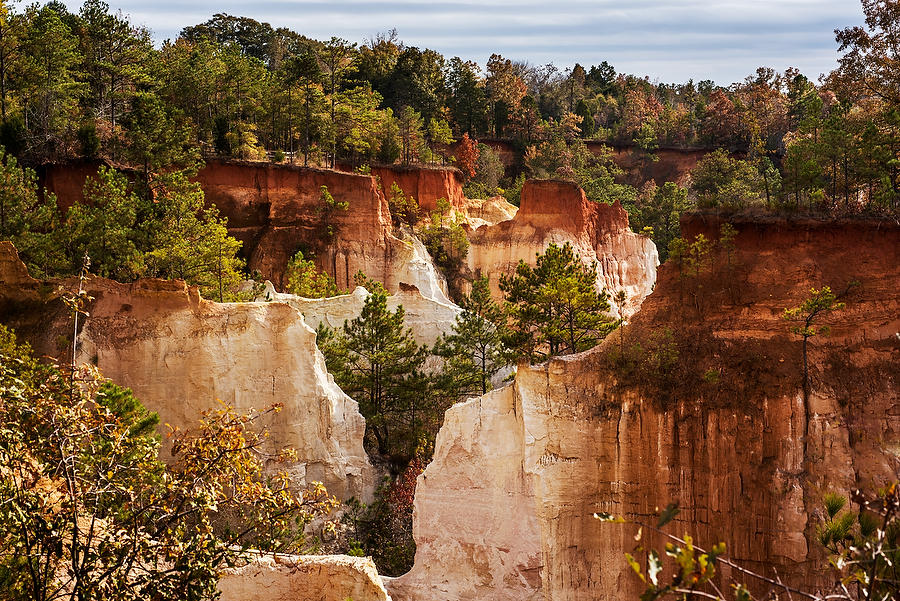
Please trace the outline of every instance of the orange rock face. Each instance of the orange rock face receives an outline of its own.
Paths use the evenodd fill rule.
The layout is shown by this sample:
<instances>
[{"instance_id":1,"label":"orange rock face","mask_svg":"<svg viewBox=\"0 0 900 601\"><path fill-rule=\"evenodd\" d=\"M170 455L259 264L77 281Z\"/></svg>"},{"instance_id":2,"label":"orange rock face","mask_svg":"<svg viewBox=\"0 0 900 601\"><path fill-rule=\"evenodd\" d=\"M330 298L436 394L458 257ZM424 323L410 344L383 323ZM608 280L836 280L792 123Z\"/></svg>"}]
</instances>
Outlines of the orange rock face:
<instances>
[{"instance_id":1,"label":"orange rock face","mask_svg":"<svg viewBox=\"0 0 900 601\"><path fill-rule=\"evenodd\" d=\"M422 211L428 212L436 210L438 200L442 198L450 202L451 206L458 208L462 207L465 201L462 189L462 182L460 172L454 168L426 168L393 166L372 167L372 175L380 178L384 195L389 196L393 184L396 183L407 196L411 195L417 200Z\"/></svg>"},{"instance_id":2,"label":"orange rock face","mask_svg":"<svg viewBox=\"0 0 900 601\"><path fill-rule=\"evenodd\" d=\"M607 205L588 201L580 188L573 183L551 180L528 180L523 187L520 208L512 219L492 225L481 226L470 234L469 267L472 273L488 275L495 298L500 298L499 281L501 274L511 274L521 259L534 266L537 253L543 253L550 243L563 244L569 241L585 263L597 263L597 287L613 293L623 289L628 296L628 311L633 313L653 287L658 259L655 245L647 238L630 231L627 215L619 204Z\"/></svg>"},{"instance_id":3,"label":"orange rock face","mask_svg":"<svg viewBox=\"0 0 900 601\"><path fill-rule=\"evenodd\" d=\"M302 248L319 251L316 258L319 265L333 275L341 287L351 287L354 272L362 270L371 277L382 278L393 253L395 245L386 201L372 178L353 174L268 164L210 162L199 173L197 178L204 190L207 202L217 207L228 220L229 232L244 242L244 254L249 258L248 267L281 286L285 266L294 253ZM349 210L336 212L333 226L337 233L333 241L326 243L320 226L320 189L324 184L337 201L349 203Z\"/></svg>"},{"instance_id":4,"label":"orange rock face","mask_svg":"<svg viewBox=\"0 0 900 601\"><path fill-rule=\"evenodd\" d=\"M745 567L810 591L829 582L824 553L816 538L826 490L846 494L854 485L872 491L900 474L900 371L900 227L884 223L760 222L736 220L737 248L730 257L721 252L699 278L681 278L676 265L664 265L656 289L624 332L623 347L643 344L633 360L645 370L631 375L611 358L620 342L616 334L595 350L520 369L513 385L449 409L437 441L434 459L419 479L415 504L416 564L411 572L389 584L393 599L493 599L608 600L639 597L642 586L622 557L635 547L636 526L600 523L591 514L602 511L654 524L654 509L678 500L682 511L668 530L677 535L688 533L703 547L724 540L730 557ZM847 307L819 322L832 325L832 334L811 341L811 394L806 404L801 391L800 341L782 318L784 308L798 306L811 288L829 285L842 294L851 278L861 282L844 296ZM688 236L701 232L715 240L722 221L715 218L691 218L682 225ZM661 349L675 352L673 365L665 370L651 366ZM664 541L644 529L644 547L661 549ZM746 583L763 595L769 588L747 578Z\"/></svg>"},{"instance_id":5,"label":"orange rock face","mask_svg":"<svg viewBox=\"0 0 900 601\"><path fill-rule=\"evenodd\" d=\"M657 160L652 162L638 149L631 147L614 147L613 152L613 160L626 174L627 181L638 186L643 182L652 179L659 185L671 180L683 186L687 183L689 173L709 151L704 149L661 148L654 152ZM507 170L511 170L520 160L520 156L509 142L504 140L479 140L491 147L499 156ZM598 155L605 148L609 148L610 144L594 141L585 141L587 148Z\"/></svg>"},{"instance_id":6,"label":"orange rock face","mask_svg":"<svg viewBox=\"0 0 900 601\"><path fill-rule=\"evenodd\" d=\"M56 195L60 209L65 211L74 204L84 202L83 190L85 181L88 177L96 176L100 162L86 160L64 164L45 165L39 171L38 184L40 189L44 189Z\"/></svg>"},{"instance_id":7,"label":"orange rock face","mask_svg":"<svg viewBox=\"0 0 900 601\"><path fill-rule=\"evenodd\" d=\"M614 154L614 160L618 166L624 170L628 176L628 181L636 185L651 179L661 186L668 181L676 182L679 186L687 186L690 173L701 159L708 154L709 150L677 149L659 149L655 151L656 161L649 160L638 148L616 148ZM594 149L589 143L589 148Z\"/></svg>"},{"instance_id":8,"label":"orange rock face","mask_svg":"<svg viewBox=\"0 0 900 601\"><path fill-rule=\"evenodd\" d=\"M19 258L18 252L10 241L0 241L0 285L11 290L22 288L33 289L38 285L38 281L30 276L26 267Z\"/></svg>"},{"instance_id":9,"label":"orange rock face","mask_svg":"<svg viewBox=\"0 0 900 601\"><path fill-rule=\"evenodd\" d=\"M390 292L398 291L401 282L415 285L427 297L445 302L446 285L423 254L421 246L403 241L393 231L388 204L375 178L357 174L260 163L209 162L197 177L205 192L207 202L216 206L228 220L230 233L244 243L244 254L249 257L248 267L283 288L284 270L290 258L300 249L314 252L318 266L334 277L339 287L352 290L354 275L359 271L384 283ZM335 212L333 226L336 235L330 239L325 238L320 215L320 186L326 186L336 201L348 203L348 210Z\"/></svg>"},{"instance_id":10,"label":"orange rock face","mask_svg":"<svg viewBox=\"0 0 900 601\"><path fill-rule=\"evenodd\" d=\"M397 291L401 282L414 285L431 298L445 300L446 286L418 250L403 241L400 234L393 231L387 202L381 188L373 177L341 172L262 163L209 161L197 176L209 204L215 205L228 221L229 233L243 242L242 255L247 259L249 270L258 272L281 288L284 283L284 270L290 258L300 249L314 253L318 266L334 277L341 288L353 289L353 275L360 271L384 283L391 292ZM86 177L96 174L98 163L87 162L45 166L40 183L57 196L62 209L84 200L82 191ZM458 204L462 193L453 171L436 169L417 176L417 170L398 171L401 183L434 203L438 197L452 197ZM332 225L336 233L332 239L325 238L320 215L320 189L324 184L338 201L349 203L348 211L336 211Z\"/></svg>"}]
</instances>

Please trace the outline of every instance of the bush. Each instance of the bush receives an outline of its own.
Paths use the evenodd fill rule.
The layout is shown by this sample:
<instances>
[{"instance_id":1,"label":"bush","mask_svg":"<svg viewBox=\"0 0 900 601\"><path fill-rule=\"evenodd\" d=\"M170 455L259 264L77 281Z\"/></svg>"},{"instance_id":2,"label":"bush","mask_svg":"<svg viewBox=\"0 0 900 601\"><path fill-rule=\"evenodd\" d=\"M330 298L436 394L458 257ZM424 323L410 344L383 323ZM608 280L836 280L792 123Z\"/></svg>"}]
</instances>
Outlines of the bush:
<instances>
[{"instance_id":1,"label":"bush","mask_svg":"<svg viewBox=\"0 0 900 601\"><path fill-rule=\"evenodd\" d=\"M391 186L390 193L388 198L389 208L394 226L397 227L403 222L412 227L418 222L420 209L417 200L412 196L407 196L395 181Z\"/></svg>"},{"instance_id":2,"label":"bush","mask_svg":"<svg viewBox=\"0 0 900 601\"><path fill-rule=\"evenodd\" d=\"M160 441L153 428L158 418L143 407L130 391L105 382L94 369L84 368L74 373L36 362L27 346L17 344L14 336L0 325L0 499L0 523L0 587L6 600L48 599L61 589L77 592L77 598L105 598L121 600L166 599L198 600L215 594L219 570L244 558L249 547L278 553L304 551L303 527L315 517L327 514L337 505L318 482L301 492L294 491L288 473L266 474L262 465L296 459L289 450L274 457L262 455L266 433L254 425L265 415L277 411L277 407L242 415L225 406L205 413L196 429L171 432L173 462L167 466L158 459Z\"/></svg>"},{"instance_id":3,"label":"bush","mask_svg":"<svg viewBox=\"0 0 900 601\"><path fill-rule=\"evenodd\" d=\"M350 540L350 548L348 554L368 555L372 557L380 574L388 576L400 576L412 568L416 549L412 531L413 503L417 477L424 471L425 463L419 458L415 458L395 479L386 481L378 490L374 501L369 507L354 501L345 517L345 522L349 523L353 531L354 540Z\"/></svg>"},{"instance_id":4,"label":"bush","mask_svg":"<svg viewBox=\"0 0 900 601\"><path fill-rule=\"evenodd\" d=\"M313 261L304 259L303 251L298 251L288 263L285 273L285 290L291 294L307 298L319 298L336 296L342 294L334 279L325 272L320 272Z\"/></svg>"}]
</instances>

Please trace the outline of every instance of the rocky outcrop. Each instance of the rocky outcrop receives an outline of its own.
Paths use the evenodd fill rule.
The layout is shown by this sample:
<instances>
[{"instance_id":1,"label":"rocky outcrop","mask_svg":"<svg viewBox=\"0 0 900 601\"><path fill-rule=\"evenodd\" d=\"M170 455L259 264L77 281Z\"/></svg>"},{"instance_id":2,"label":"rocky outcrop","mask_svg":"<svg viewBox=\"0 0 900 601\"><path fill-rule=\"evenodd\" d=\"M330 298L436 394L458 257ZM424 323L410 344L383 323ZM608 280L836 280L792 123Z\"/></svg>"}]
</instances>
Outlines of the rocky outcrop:
<instances>
[{"instance_id":1,"label":"rocky outcrop","mask_svg":"<svg viewBox=\"0 0 900 601\"><path fill-rule=\"evenodd\" d=\"M625 171L627 181L636 187L640 187L644 183L652 179L659 187L670 181L684 187L688 186L690 182L690 173L696 166L698 162L711 151L706 149L687 149L661 148L654 151L652 158L640 149L636 147L615 147L613 155L613 159L618 166ZM602 145L589 143L588 147L593 152L602 152Z\"/></svg>"},{"instance_id":2,"label":"rocky outcrop","mask_svg":"<svg viewBox=\"0 0 900 601\"><path fill-rule=\"evenodd\" d=\"M436 210L439 198L446 200L454 207L459 208L464 204L465 199L462 187L462 175L457 169L448 167L442 168L437 167L427 168L418 166L414 167L396 166L379 166L371 168L371 174L380 180L383 192L386 198L390 196L391 187L395 182L405 195L414 197L417 201L421 210L427 213Z\"/></svg>"},{"instance_id":3,"label":"rocky outcrop","mask_svg":"<svg viewBox=\"0 0 900 601\"><path fill-rule=\"evenodd\" d=\"M518 207L507 202L503 196L497 196L489 199L467 199L461 209L462 214L464 215L468 224L472 229L476 229L484 225L494 225L501 222L513 219L518 211Z\"/></svg>"},{"instance_id":4,"label":"rocky outcrop","mask_svg":"<svg viewBox=\"0 0 900 601\"><path fill-rule=\"evenodd\" d=\"M323 357L317 348L315 332L305 323L299 311L285 303L215 303L201 299L196 288L190 288L180 281L143 280L126 285L93 277L84 284L87 294L93 298L87 309L89 315L80 325L77 362L93 364L115 383L132 388L143 404L160 415L161 423L183 428L193 426L203 410L215 408L219 399L241 411L282 403L284 409L263 424L270 430L270 452L289 447L297 451L298 461L288 467L298 488L312 481L324 482L329 492L344 500L353 496L370 500L377 478L362 447L365 424L356 403L341 391L326 370ZM72 324L56 292L42 299L36 293L1 304L0 320L18 330L41 353L64 357L70 345ZM0 245L0 267L9 263L9 245ZM65 290L77 289L77 280L58 283Z\"/></svg>"},{"instance_id":5,"label":"rocky outcrop","mask_svg":"<svg viewBox=\"0 0 900 601\"><path fill-rule=\"evenodd\" d=\"M85 182L88 177L96 177L99 167L107 163L94 160L83 160L64 163L43 165L37 170L38 176L38 186L40 190L45 190L55 195L60 209L65 211L74 204L84 202L84 196L83 191Z\"/></svg>"},{"instance_id":6,"label":"rocky outcrop","mask_svg":"<svg viewBox=\"0 0 900 601\"><path fill-rule=\"evenodd\" d=\"M442 334L450 332L461 310L458 306L423 297L416 287L402 284L400 290L387 298L387 310L396 311L401 305L404 310L404 324L411 329L413 336L418 344L432 346ZM315 329L322 323L331 328L341 328L345 322L359 317L369 292L363 287L356 287L352 293L335 297L311 299L278 292L267 281L266 288L259 300L266 302L274 300L288 304L302 313L307 324Z\"/></svg>"},{"instance_id":7,"label":"rocky outcrop","mask_svg":"<svg viewBox=\"0 0 900 601\"><path fill-rule=\"evenodd\" d=\"M375 177L330 170L306 168L271 163L210 160L196 175L209 205L214 205L227 220L229 233L243 243L242 253L251 272L258 272L282 289L286 264L298 250L314 255L318 266L334 277L341 288L352 289L354 275L359 271L385 284L389 291L397 291L401 282L417 286L426 297L446 300L446 284L436 271L423 247L406 234L394 231L386 199ZM39 183L57 196L59 206L64 209L82 200L85 178L96 174L101 162L84 162L43 166ZM401 184L435 202L438 197L452 198L457 205L462 202L461 188L454 171L447 169L398 169L396 175ZM348 211L336 211L331 225L336 235L328 239L321 213L320 188L324 185L337 200L348 204ZM385 175L394 172L385 167Z\"/></svg>"},{"instance_id":8,"label":"rocky outcrop","mask_svg":"<svg viewBox=\"0 0 900 601\"><path fill-rule=\"evenodd\" d=\"M495 297L500 298L499 275L512 273L521 259L534 266L536 255L544 252L550 243L563 244L569 241L585 263L597 263L597 287L613 293L623 289L628 297L627 311L632 314L654 287L658 257L655 246L649 238L630 232L627 214L619 204L607 205L588 201L579 186L568 182L552 180L529 180L523 185L520 208L513 219L478 228L471 233L468 266L475 275L488 275Z\"/></svg>"},{"instance_id":9,"label":"rocky outcrop","mask_svg":"<svg viewBox=\"0 0 900 601\"><path fill-rule=\"evenodd\" d=\"M588 150L595 154L607 154L612 148L612 158L616 165L625 172L624 179L638 187L652 178L659 186L670 180L683 186L687 184L690 172L696 165L711 150L700 148L689 148L665 147L654 150L655 161L637 147L624 145L611 145L605 142L585 140L585 144ZM506 169L506 175L514 177L517 169L521 172L522 164L522 154L510 142L502 140L484 139L478 141L491 147L499 156Z\"/></svg>"},{"instance_id":10,"label":"rocky outcrop","mask_svg":"<svg viewBox=\"0 0 900 601\"><path fill-rule=\"evenodd\" d=\"M222 601L343 601L391 601L382 584L371 559L345 556L275 556L265 555L243 566L224 570L219 579L218 586Z\"/></svg>"},{"instance_id":11,"label":"rocky outcrop","mask_svg":"<svg viewBox=\"0 0 900 601\"><path fill-rule=\"evenodd\" d=\"M18 289L23 289L28 290L37 288L39 282L30 276L26 267L19 257L17 250L11 242L7 241L0 241L0 286L8 288L11 292Z\"/></svg>"},{"instance_id":12,"label":"rocky outcrop","mask_svg":"<svg viewBox=\"0 0 900 601\"><path fill-rule=\"evenodd\" d=\"M218 304L201 299L196 291L179 282L140 281L130 285L92 281L87 289L96 299L80 337L81 361L93 361L109 379L133 389L146 406L160 414L162 422L185 428L195 423L204 409L214 407L217 398L241 411L281 402L285 409L267 423L273 451L287 446L296 449L299 461L289 468L298 487L312 481L324 482L329 492L343 499L353 496L369 498L375 486L375 475L362 446L365 425L356 404L335 385L315 344L315 334L295 309L283 303L250 303Z\"/></svg>"},{"instance_id":13,"label":"rocky outcrop","mask_svg":"<svg viewBox=\"0 0 900 601\"><path fill-rule=\"evenodd\" d=\"M210 162L197 174L208 204L215 205L228 220L229 233L243 242L249 268L283 288L285 266L297 250L305 249L307 255L313 252L319 267L334 277L339 287L351 290L354 276L359 270L375 280L382 281L390 292L398 291L401 282L416 286L427 297L445 301L446 285L438 275L427 253L418 241L393 229L387 202L375 178L357 174L263 163ZM320 187L324 185L338 202L347 202L348 210L335 212L332 225L336 235L326 240L321 215Z\"/></svg>"},{"instance_id":14,"label":"rocky outcrop","mask_svg":"<svg viewBox=\"0 0 900 601\"><path fill-rule=\"evenodd\" d=\"M701 546L725 541L730 558L747 568L812 591L830 578L816 535L825 490L847 493L851 485L873 490L900 475L900 389L896 367L900 360L900 227L883 223L761 222L736 219L737 250L727 265L724 255L698 280L681 278L673 264L662 269L659 285L626 329L622 344L634 353L633 364L616 362L617 335L592 351L534 366L520 366L513 385L451 408L439 433L433 461L418 480L415 504L416 563L412 571L389 585L394 599L526 599L583 600L637 598L642 588L622 555L635 547L636 526L600 523L591 516L598 510L653 524L655 509L678 500L682 511L670 528L674 534L690 533ZM798 305L812 286L830 285L841 294L853 278L861 282L844 297L847 307L822 322L832 325L832 336L814 339L812 392L806 406L801 391L799 342L781 316L784 308ZM691 218L682 225L689 238L701 232L716 239L720 218ZM663 541L644 528L644 547L662 549ZM664 370L657 361L664 348L675 361ZM748 579L747 584L763 595L768 588Z\"/></svg>"}]
</instances>

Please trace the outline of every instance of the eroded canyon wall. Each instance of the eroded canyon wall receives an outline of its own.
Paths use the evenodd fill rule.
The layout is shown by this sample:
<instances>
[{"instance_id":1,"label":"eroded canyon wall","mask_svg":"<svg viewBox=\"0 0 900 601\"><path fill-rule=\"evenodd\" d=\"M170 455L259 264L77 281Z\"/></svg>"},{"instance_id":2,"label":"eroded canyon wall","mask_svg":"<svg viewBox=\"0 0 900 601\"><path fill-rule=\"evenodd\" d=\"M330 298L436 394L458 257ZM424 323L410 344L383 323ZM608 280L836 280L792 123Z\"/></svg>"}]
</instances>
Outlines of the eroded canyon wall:
<instances>
[{"instance_id":1,"label":"eroded canyon wall","mask_svg":"<svg viewBox=\"0 0 900 601\"><path fill-rule=\"evenodd\" d=\"M394 183L407 195L415 198L425 215L437 209L437 200L443 199L449 202L452 207L459 208L463 206L465 199L462 187L462 175L456 168L446 167L435 167L429 168L418 166L376 166L371 168L371 174L379 179L385 197L389 197Z\"/></svg>"},{"instance_id":2,"label":"eroded canyon wall","mask_svg":"<svg viewBox=\"0 0 900 601\"><path fill-rule=\"evenodd\" d=\"M142 280L127 285L100 278L89 278L84 287L91 299L78 336L78 362L97 365L105 377L132 389L143 404L160 415L161 423L184 428L195 425L203 410L218 408L218 399L240 411L265 408L276 403L283 405L281 412L267 418L264 424L270 431L270 452L289 447L297 451L298 461L287 466L297 487L313 481L324 482L329 492L341 498L371 498L378 478L362 447L365 424L355 401L343 393L326 371L324 359L316 346L316 336L297 309L279 302L217 304L200 298L197 288L190 288L180 281ZM22 282L0 287L5 302L0 303L0 319L18 331L42 353L66 358L71 346L72 323L59 298L61 290L77 290L77 280L67 280L22 294ZM12 257L14 250L9 243L0 243L0 257ZM8 270L21 280L21 270ZM13 262L0 258L0 267Z\"/></svg>"},{"instance_id":3,"label":"eroded canyon wall","mask_svg":"<svg viewBox=\"0 0 900 601\"><path fill-rule=\"evenodd\" d=\"M637 186L646 181L653 179L658 186L668 181L673 181L683 186L688 183L690 172L702 158L712 150L701 148L687 148L663 147L654 151L653 158L639 148L634 146L614 145L599 141L586 140L585 144L589 151L597 155L605 154L612 150L612 158L616 165L624 171L623 180ZM484 139L479 141L487 145L498 154L509 176L514 176L517 169L522 170L522 154L507 140Z\"/></svg>"},{"instance_id":4,"label":"eroded canyon wall","mask_svg":"<svg viewBox=\"0 0 900 601\"><path fill-rule=\"evenodd\" d=\"M730 557L746 567L812 591L830 578L816 537L824 491L846 493L854 485L870 491L900 475L900 387L897 382L900 359L900 229L896 224L856 222L771 221L766 223L735 219L737 250L729 259L722 253L698 280L681 278L675 265L665 265L656 292L647 298L620 341L616 334L595 350L520 369L513 385L450 408L437 441L434 459L419 479L415 503L416 563L411 572L390 584L394 599L525 599L580 600L637 598L642 588L622 555L635 547L636 526L600 523L591 515L600 510L653 524L655 510L677 500L683 509L670 528L674 535L691 534L699 545L725 541ZM811 394L807 405L801 392L800 344L782 317L783 309L798 305L811 288L826 285L845 295L846 308L821 321L832 325L832 336L813 339ZM716 239L721 218L692 218L682 225L689 237L701 232ZM635 366L616 359L618 344L634 353ZM645 530L643 545L661 549L664 542ZM674 349L675 362L663 370L657 360Z\"/></svg>"},{"instance_id":5,"label":"eroded canyon wall","mask_svg":"<svg viewBox=\"0 0 900 601\"><path fill-rule=\"evenodd\" d=\"M298 249L314 252L318 266L334 277L339 287L350 290L354 287L354 275L359 271L384 284L390 292L396 292L402 283L414 285L427 297L446 303L446 284L434 267L424 248L418 240L401 231L394 231L387 202L376 179L366 175L261 163L210 162L198 173L198 180L205 191L207 203L215 205L228 220L230 233L244 242L244 252L249 258L248 267L283 288L285 266ZM335 234L330 238L325 237L322 223L320 193L321 186L326 186L336 201L348 203L347 211L334 211L332 224Z\"/></svg>"},{"instance_id":6,"label":"eroded canyon wall","mask_svg":"<svg viewBox=\"0 0 900 601\"><path fill-rule=\"evenodd\" d=\"M469 234L470 247L467 259L469 269L476 275L488 275L494 297L500 299L499 281L501 274L511 274L521 259L534 266L537 253L544 253L550 243L563 244L569 241L585 263L597 263L597 287L613 294L621 290L626 291L628 315L636 310L655 284L658 253L651 239L630 231L627 214L618 203L609 205L588 201L580 188L572 183L554 180L528 180L523 186L519 211L512 218L492 225L482 225Z\"/></svg>"},{"instance_id":7,"label":"eroded canyon wall","mask_svg":"<svg viewBox=\"0 0 900 601\"><path fill-rule=\"evenodd\" d=\"M402 284L398 292L387 297L387 309L392 312L403 306L404 313L404 325L410 329L417 344L433 346L442 335L449 333L462 309L456 305L437 301L423 296L418 289L413 286ZM369 293L364 287L356 287L352 293L334 297L310 299L278 292L268 282L260 300L284 302L295 308L303 314L305 322L315 330L321 323L331 328L341 328L345 322L354 320L360 316Z\"/></svg>"},{"instance_id":8,"label":"eroded canyon wall","mask_svg":"<svg viewBox=\"0 0 900 601\"><path fill-rule=\"evenodd\" d=\"M353 276L359 271L385 284L389 291L396 292L401 282L416 286L428 298L446 302L447 284L435 269L424 248L415 238L393 228L386 198L377 179L367 175L270 163L209 160L196 176L205 194L207 204L214 205L227 220L229 233L243 243L242 253L251 272L258 272L282 290L286 265L297 250L305 250L307 257L314 254L317 265L334 277L342 289L354 288ZM100 162L85 161L76 163L44 166L41 170L40 184L56 195L61 209L82 201L85 178L96 174ZM457 205L462 204L462 191L455 171L448 169L398 169L396 175L400 183L435 203L437 198L449 195ZM335 234L329 238L322 216L321 186L325 186L338 202L347 202L348 210L334 212L331 225ZM386 176L394 171L385 167Z\"/></svg>"}]
</instances>

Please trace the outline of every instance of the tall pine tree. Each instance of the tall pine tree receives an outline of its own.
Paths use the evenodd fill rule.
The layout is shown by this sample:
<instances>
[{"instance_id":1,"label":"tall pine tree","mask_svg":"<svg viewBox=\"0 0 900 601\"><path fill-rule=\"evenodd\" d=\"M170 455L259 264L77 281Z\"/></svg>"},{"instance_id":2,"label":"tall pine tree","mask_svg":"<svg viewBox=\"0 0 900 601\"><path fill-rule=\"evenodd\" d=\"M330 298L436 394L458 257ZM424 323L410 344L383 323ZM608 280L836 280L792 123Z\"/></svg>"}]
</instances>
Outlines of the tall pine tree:
<instances>
[{"instance_id":1,"label":"tall pine tree","mask_svg":"<svg viewBox=\"0 0 900 601\"><path fill-rule=\"evenodd\" d=\"M435 347L435 353L445 359L445 367L442 377L442 386L456 397L468 394L485 394L491 387L490 379L509 363L509 352L503 340L505 318L502 309L492 300L488 280L485 276L474 281L472 291L461 303L463 311L456 319L451 334L443 336Z\"/></svg>"}]
</instances>

